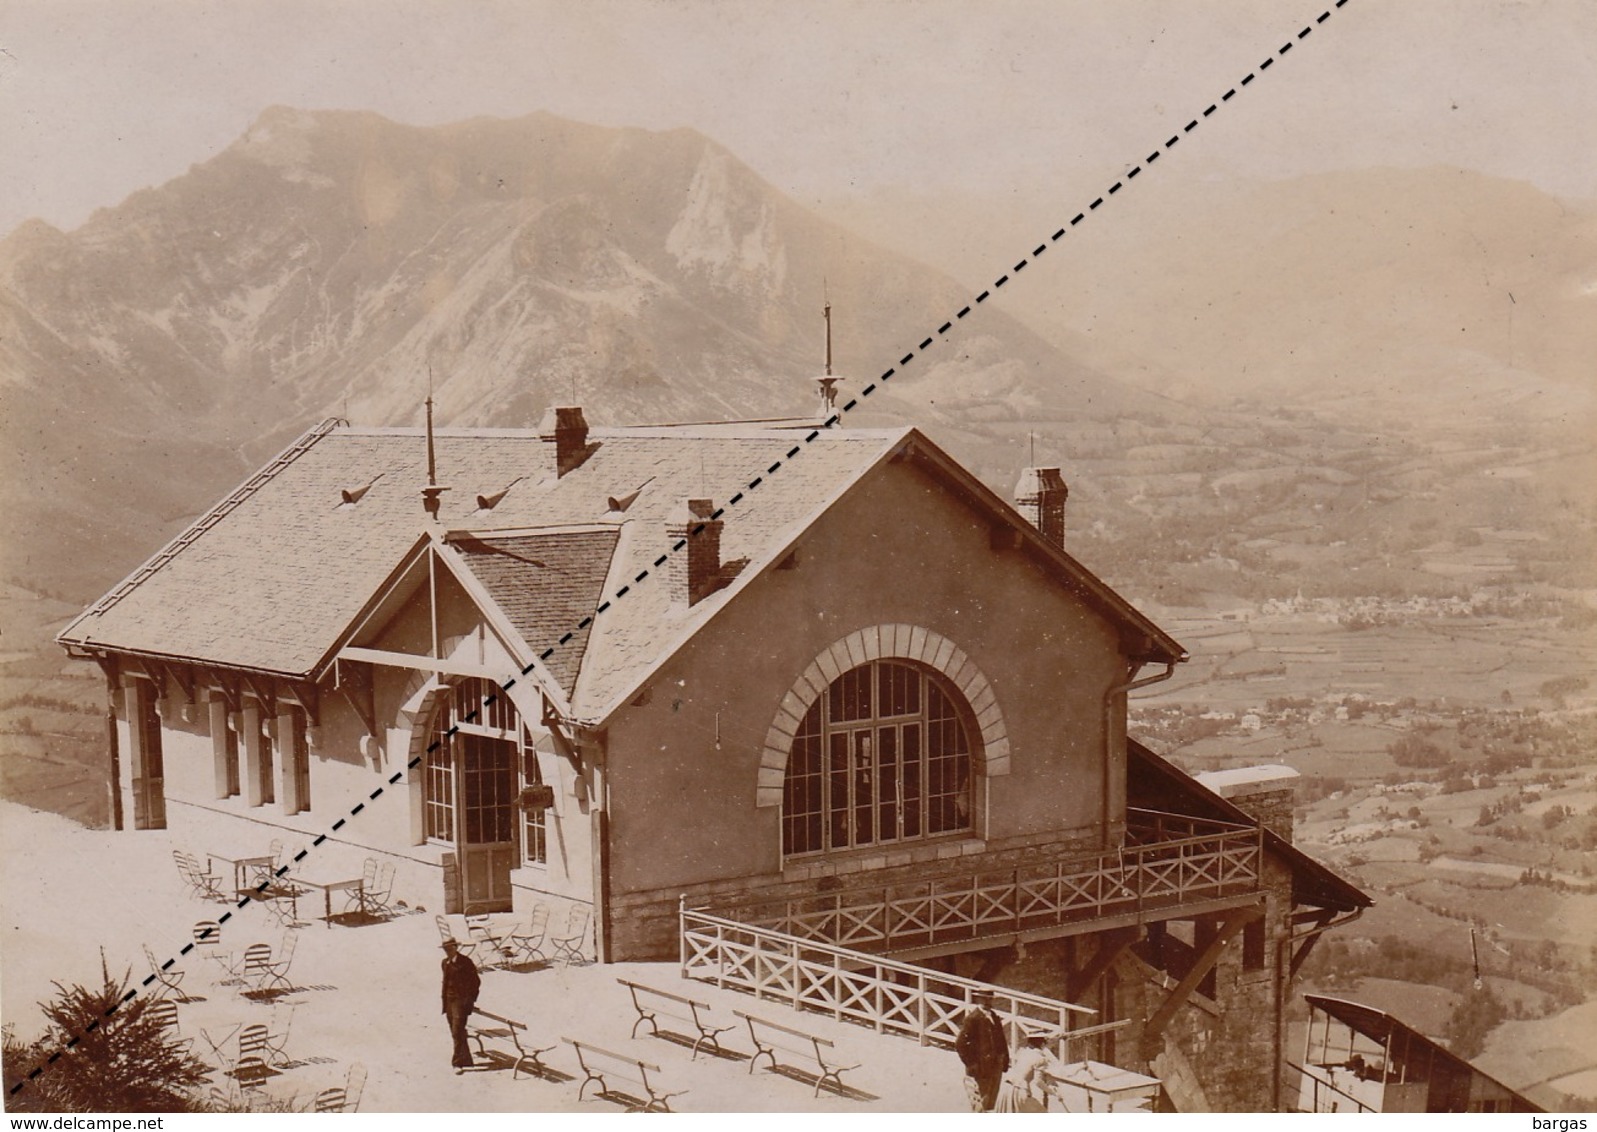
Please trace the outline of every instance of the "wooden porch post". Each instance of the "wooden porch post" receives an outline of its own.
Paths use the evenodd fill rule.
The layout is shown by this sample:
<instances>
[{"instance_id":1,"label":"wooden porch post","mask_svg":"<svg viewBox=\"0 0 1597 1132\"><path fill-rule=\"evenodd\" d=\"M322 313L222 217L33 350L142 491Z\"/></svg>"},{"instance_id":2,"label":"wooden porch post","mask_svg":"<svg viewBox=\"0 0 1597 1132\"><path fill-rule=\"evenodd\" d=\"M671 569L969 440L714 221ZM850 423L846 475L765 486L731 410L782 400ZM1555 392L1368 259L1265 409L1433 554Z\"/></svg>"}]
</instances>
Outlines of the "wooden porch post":
<instances>
[{"instance_id":1,"label":"wooden porch post","mask_svg":"<svg viewBox=\"0 0 1597 1132\"><path fill-rule=\"evenodd\" d=\"M263 805L261 712L258 702L250 700L245 702L239 714L240 719L239 736L242 747L243 763L241 779L242 792L248 807L259 807Z\"/></svg>"}]
</instances>

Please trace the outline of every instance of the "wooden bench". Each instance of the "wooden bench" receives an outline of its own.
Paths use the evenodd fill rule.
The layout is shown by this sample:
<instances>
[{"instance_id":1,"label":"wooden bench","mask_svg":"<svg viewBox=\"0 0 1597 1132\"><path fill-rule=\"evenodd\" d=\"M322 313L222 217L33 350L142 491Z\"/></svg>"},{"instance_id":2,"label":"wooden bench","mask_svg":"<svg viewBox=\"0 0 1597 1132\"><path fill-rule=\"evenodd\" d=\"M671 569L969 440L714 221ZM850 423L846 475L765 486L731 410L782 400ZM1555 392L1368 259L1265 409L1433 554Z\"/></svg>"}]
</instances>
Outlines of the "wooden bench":
<instances>
[{"instance_id":1,"label":"wooden bench","mask_svg":"<svg viewBox=\"0 0 1597 1132\"><path fill-rule=\"evenodd\" d=\"M834 1043L830 1040L787 1025L751 1015L741 1011L733 1013L746 1021L756 1052L750 1061L749 1070L751 1075L759 1056L768 1056L773 1071L779 1067L774 1051L778 1048L805 1058L813 1058L819 1069L813 1096L818 1096L822 1085L830 1081L840 1093L844 1088L839 1074L859 1068L859 1063L846 1065L829 1063L827 1051L835 1050Z\"/></svg>"},{"instance_id":2,"label":"wooden bench","mask_svg":"<svg viewBox=\"0 0 1597 1132\"><path fill-rule=\"evenodd\" d=\"M542 1055L556 1046L530 1047L524 1044L522 1038L528 1029L524 1023L475 1007L472 1017L480 1016L488 1022L482 1025L468 1020L467 1037L476 1044L478 1054L486 1060L493 1060L485 1046L487 1040L507 1041L514 1049L513 1080L517 1078L520 1068L525 1064L530 1065L529 1072L542 1077L547 1075L549 1068L542 1060Z\"/></svg>"},{"instance_id":3,"label":"wooden bench","mask_svg":"<svg viewBox=\"0 0 1597 1132\"><path fill-rule=\"evenodd\" d=\"M707 1042L714 1047L717 1054L724 1054L718 1039L719 1034L735 1028L737 1023L717 1027L705 1021L701 1013L710 1011L709 1004L681 995L618 978L617 982L629 989L638 1016L629 1035L635 1038L638 1027L646 1022L651 1025L651 1032L658 1037L660 1033L656 1018L661 1015L692 1025L698 1033L693 1043L691 1059L695 1059L700 1047ZM648 996L685 1007L685 1010L673 1010L641 999L640 995Z\"/></svg>"},{"instance_id":4,"label":"wooden bench","mask_svg":"<svg viewBox=\"0 0 1597 1132\"><path fill-rule=\"evenodd\" d=\"M600 1096L610 1099L625 1095L613 1092L606 1079L608 1074L640 1085L647 1096L647 1101L634 1107L638 1111L671 1111L668 1102L670 1098L682 1095L686 1091L662 1092L648 1075L661 1072L659 1067L630 1056L615 1053L593 1045L566 1037L561 1039L574 1048L585 1079L579 1089L578 1101L582 1100L587 1084L596 1081L600 1084Z\"/></svg>"}]
</instances>

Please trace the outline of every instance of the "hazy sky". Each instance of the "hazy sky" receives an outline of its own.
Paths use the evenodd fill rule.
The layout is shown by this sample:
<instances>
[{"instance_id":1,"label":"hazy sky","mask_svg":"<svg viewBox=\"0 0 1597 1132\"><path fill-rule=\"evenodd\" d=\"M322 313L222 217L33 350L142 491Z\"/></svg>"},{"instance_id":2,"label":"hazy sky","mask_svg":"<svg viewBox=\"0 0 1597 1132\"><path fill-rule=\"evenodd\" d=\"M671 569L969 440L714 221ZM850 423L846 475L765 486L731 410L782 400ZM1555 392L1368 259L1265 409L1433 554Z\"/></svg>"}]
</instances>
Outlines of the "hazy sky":
<instances>
[{"instance_id":1,"label":"hazy sky","mask_svg":"<svg viewBox=\"0 0 1597 1132\"><path fill-rule=\"evenodd\" d=\"M70 228L139 187L161 183L228 146L267 105L373 110L407 123L439 123L477 115L514 117L540 109L595 123L702 129L801 201L894 186L988 192L1026 183L1082 192L1141 156L1329 6L1334 0L1129 0L1078 2L903 0L755 3L545 3L533 0L4 0L0 15L0 234L30 215ZM1205 131L1189 173L1282 176L1345 166L1453 164L1531 181L1559 195L1597 199L1597 4L1589 0L1352 0Z\"/></svg>"}]
</instances>

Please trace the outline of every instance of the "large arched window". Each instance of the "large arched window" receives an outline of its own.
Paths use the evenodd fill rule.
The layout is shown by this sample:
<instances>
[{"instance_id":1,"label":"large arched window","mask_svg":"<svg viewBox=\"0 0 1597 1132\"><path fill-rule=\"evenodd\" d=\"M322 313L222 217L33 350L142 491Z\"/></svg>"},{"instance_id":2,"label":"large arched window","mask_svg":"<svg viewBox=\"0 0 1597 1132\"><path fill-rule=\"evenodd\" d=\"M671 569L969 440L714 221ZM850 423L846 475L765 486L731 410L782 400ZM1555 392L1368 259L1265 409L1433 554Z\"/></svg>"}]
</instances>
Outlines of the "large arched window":
<instances>
[{"instance_id":1,"label":"large arched window","mask_svg":"<svg viewBox=\"0 0 1597 1132\"><path fill-rule=\"evenodd\" d=\"M803 855L914 840L971 829L972 748L961 697L943 677L917 664L883 659L867 663L840 675L808 710L793 740L783 785L783 855Z\"/></svg>"}]
</instances>

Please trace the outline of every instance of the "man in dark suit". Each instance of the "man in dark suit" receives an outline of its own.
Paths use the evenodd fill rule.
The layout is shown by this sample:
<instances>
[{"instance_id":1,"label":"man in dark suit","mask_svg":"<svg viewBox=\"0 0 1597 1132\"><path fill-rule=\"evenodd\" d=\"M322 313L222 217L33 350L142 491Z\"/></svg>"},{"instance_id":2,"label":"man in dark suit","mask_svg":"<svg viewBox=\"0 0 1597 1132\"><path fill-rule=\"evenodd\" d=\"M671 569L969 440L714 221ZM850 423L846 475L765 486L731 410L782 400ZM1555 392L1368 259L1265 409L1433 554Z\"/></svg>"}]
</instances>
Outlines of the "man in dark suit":
<instances>
[{"instance_id":1,"label":"man in dark suit","mask_svg":"<svg viewBox=\"0 0 1597 1132\"><path fill-rule=\"evenodd\" d=\"M458 943L452 939L443 941L445 955L442 964L442 1011L447 1018L454 1044L452 1063L458 1074L475 1066L467 1037L467 1025L479 993L481 981L477 967L470 958L460 952Z\"/></svg>"},{"instance_id":2,"label":"man in dark suit","mask_svg":"<svg viewBox=\"0 0 1597 1132\"><path fill-rule=\"evenodd\" d=\"M993 1009L993 995L991 991L979 990L972 995L972 1006L964 1015L956 1039L955 1048L965 1068L967 1091L970 1095L972 1110L978 1112L993 1112L1002 1078L1009 1065L1009 1050L1003 1026Z\"/></svg>"}]
</instances>

